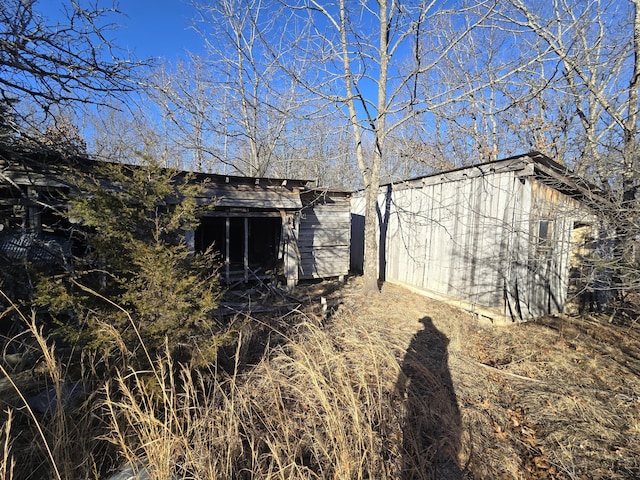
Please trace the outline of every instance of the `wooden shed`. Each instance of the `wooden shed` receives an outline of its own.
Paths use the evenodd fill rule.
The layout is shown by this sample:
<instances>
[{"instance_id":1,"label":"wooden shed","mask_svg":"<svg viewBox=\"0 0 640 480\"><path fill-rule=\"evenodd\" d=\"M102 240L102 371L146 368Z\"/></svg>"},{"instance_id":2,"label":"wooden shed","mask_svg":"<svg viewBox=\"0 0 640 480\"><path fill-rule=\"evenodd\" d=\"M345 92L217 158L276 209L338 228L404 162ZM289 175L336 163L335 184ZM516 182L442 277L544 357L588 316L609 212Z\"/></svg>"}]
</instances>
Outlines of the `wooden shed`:
<instances>
[{"instance_id":1,"label":"wooden shed","mask_svg":"<svg viewBox=\"0 0 640 480\"><path fill-rule=\"evenodd\" d=\"M384 279L418 289L434 297L448 301L496 321L521 321L563 311L567 302L572 249L580 248L576 239L585 237L584 233L596 220L588 205L597 195L590 186L559 164L538 152L381 186L378 203L380 276ZM360 192L352 196L352 269L362 269L364 194Z\"/></svg>"},{"instance_id":2,"label":"wooden shed","mask_svg":"<svg viewBox=\"0 0 640 480\"><path fill-rule=\"evenodd\" d=\"M350 206L349 193L325 189L307 188L308 180L237 177L206 174L198 174L198 178L206 180L208 185L206 193L199 201L204 204L215 204L215 208L203 215L200 225L194 234L194 248L202 250L213 244L221 253L225 263L224 275L227 282L246 281L279 273L285 276L288 286L294 286L299 280L345 276L349 270L350 222Z\"/></svg>"},{"instance_id":3,"label":"wooden shed","mask_svg":"<svg viewBox=\"0 0 640 480\"><path fill-rule=\"evenodd\" d=\"M308 180L246 177L200 173L189 173L190 181L202 183L206 187L197 200L204 207L199 228L186 234L186 241L194 250L203 250L213 246L224 263L222 277L228 284L278 276L284 277L288 286L293 286L301 279L339 277L348 273L350 236L349 194L345 192L309 188ZM65 159L40 157L30 154L2 151L0 156L0 253L18 255L23 260L34 259L35 245L43 245L42 239L47 234L52 245L63 242L63 235L56 235L56 227L42 223L51 216L52 209L46 205L54 199L57 207L64 209L63 200L71 187L65 180L74 169L89 170L97 162L84 158ZM188 172L178 172L178 177L184 177ZM142 168L130 165L131 169Z\"/></svg>"},{"instance_id":4,"label":"wooden shed","mask_svg":"<svg viewBox=\"0 0 640 480\"><path fill-rule=\"evenodd\" d=\"M297 234L300 212L303 206L299 193L306 189L307 180L279 179L201 174L197 174L193 180L206 182L206 189L198 200L200 205L215 207L207 209L201 218L199 227L189 236L195 250L203 251L210 247L219 252L224 263L223 280L228 284L266 278L277 275L284 276L289 287L297 284L299 278L300 256L297 244Z\"/></svg>"}]
</instances>

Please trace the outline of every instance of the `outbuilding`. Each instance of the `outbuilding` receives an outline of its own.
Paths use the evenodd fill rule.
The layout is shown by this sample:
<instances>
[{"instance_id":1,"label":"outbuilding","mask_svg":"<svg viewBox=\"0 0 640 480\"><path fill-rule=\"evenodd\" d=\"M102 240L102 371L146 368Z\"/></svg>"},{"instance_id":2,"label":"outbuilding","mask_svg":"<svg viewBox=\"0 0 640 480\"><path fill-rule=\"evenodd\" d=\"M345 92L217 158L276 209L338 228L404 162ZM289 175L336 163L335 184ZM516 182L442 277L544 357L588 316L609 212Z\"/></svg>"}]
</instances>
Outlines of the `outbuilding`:
<instances>
[{"instance_id":1,"label":"outbuilding","mask_svg":"<svg viewBox=\"0 0 640 480\"><path fill-rule=\"evenodd\" d=\"M279 276L290 288L303 279L342 277L348 273L350 236L349 193L312 187L309 180L234 176L186 172L176 172L176 178L188 177L190 182L197 182L204 186L196 201L203 207L199 225L195 231L187 232L185 241L195 250L204 250L210 247L217 251L223 264L221 278L230 285ZM0 152L0 253L10 261L48 262L61 261L70 251L68 235L69 222L60 213L65 211L65 198L76 186L68 180L77 172L89 172L98 162L85 158L66 158L54 153L5 151ZM109 180L105 179L105 188L111 188ZM127 165L129 169L143 168L133 165Z\"/></svg>"},{"instance_id":2,"label":"outbuilding","mask_svg":"<svg viewBox=\"0 0 640 480\"><path fill-rule=\"evenodd\" d=\"M572 263L593 236L596 219L592 205L607 201L593 188L566 168L537 152L448 171L382 186L378 198L379 272L382 279L414 288L433 297L453 303L495 321L520 321L562 312L567 305ZM364 243L364 193L358 192L352 196L352 269L362 270Z\"/></svg>"},{"instance_id":3,"label":"outbuilding","mask_svg":"<svg viewBox=\"0 0 640 480\"><path fill-rule=\"evenodd\" d=\"M198 200L202 205L214 205L202 215L200 224L193 237L193 245L196 250L203 250L213 245L224 261L223 279L228 283L243 282L270 277L275 275L284 277L289 288L301 280L343 277L349 272L350 222L350 196L348 192L310 187L308 180L280 179L199 174L195 177L207 185L205 192Z\"/></svg>"}]
</instances>

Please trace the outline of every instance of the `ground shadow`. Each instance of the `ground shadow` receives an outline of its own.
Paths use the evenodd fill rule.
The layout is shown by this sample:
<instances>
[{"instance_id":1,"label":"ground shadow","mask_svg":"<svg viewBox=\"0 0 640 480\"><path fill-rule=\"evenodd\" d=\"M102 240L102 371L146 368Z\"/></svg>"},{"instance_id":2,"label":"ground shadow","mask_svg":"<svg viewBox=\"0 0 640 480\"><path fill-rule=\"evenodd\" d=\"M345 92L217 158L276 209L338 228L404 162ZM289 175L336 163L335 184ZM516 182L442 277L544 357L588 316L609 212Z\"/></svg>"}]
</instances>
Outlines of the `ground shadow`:
<instances>
[{"instance_id":1,"label":"ground shadow","mask_svg":"<svg viewBox=\"0 0 640 480\"><path fill-rule=\"evenodd\" d=\"M402 480L417 479L464 479L463 471L458 462L458 454L460 447L461 418L448 366L448 338L435 327L430 317L425 317L419 320L425 327L415 334L405 355L397 385L398 392L404 400L402 476Z\"/></svg>"}]
</instances>

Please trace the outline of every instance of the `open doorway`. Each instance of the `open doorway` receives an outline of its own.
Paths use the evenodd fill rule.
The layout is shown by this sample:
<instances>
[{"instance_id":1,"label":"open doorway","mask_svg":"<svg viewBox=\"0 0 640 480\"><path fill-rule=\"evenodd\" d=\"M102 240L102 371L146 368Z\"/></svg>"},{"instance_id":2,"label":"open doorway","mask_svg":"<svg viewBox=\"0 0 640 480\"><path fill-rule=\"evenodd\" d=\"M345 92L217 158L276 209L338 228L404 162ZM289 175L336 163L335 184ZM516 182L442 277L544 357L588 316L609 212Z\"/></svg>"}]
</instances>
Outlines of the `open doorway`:
<instances>
[{"instance_id":1,"label":"open doorway","mask_svg":"<svg viewBox=\"0 0 640 480\"><path fill-rule=\"evenodd\" d=\"M592 310L596 307L596 302L597 292L593 291L594 281L594 272L591 258L593 247L593 225L576 222L573 226L571 237L570 266L567 305L565 308L565 313L576 314Z\"/></svg>"},{"instance_id":2,"label":"open doorway","mask_svg":"<svg viewBox=\"0 0 640 480\"><path fill-rule=\"evenodd\" d=\"M240 280L247 281L256 277L262 277L276 267L280 254L280 243L282 226L280 217L262 216L251 217L229 216L203 217L199 226L195 233L195 247L197 251L203 251L211 246L220 256L224 263L223 279L228 283Z\"/></svg>"}]
</instances>

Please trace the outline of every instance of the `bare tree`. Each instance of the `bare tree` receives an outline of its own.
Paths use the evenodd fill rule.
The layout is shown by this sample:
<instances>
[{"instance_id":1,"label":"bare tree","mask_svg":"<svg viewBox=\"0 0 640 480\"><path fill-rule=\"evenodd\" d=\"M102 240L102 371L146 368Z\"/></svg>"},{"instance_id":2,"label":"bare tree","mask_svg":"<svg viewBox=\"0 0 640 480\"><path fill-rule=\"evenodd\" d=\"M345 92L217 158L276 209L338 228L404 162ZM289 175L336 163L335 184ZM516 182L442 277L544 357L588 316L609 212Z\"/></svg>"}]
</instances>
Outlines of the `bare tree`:
<instances>
[{"instance_id":1,"label":"bare tree","mask_svg":"<svg viewBox=\"0 0 640 480\"><path fill-rule=\"evenodd\" d=\"M185 159L189 157L189 152L180 144L175 141L175 133L169 129L173 124L151 99L141 102L142 106L128 105L125 109L118 106L99 108L86 114L84 118L84 124L91 134L87 141L88 150L94 158L111 162L136 164L141 163L145 166L151 158L158 165L171 168L189 168Z\"/></svg>"},{"instance_id":2,"label":"bare tree","mask_svg":"<svg viewBox=\"0 0 640 480\"><path fill-rule=\"evenodd\" d=\"M417 86L428 84L422 81L456 45L486 17L486 13L467 23L460 18L466 13L445 10L440 2L382 0L375 2L339 0L333 3L307 0L288 5L288 10L298 17L287 24L298 27L290 31L286 49L295 52L295 58L302 58L309 68L302 73L293 70L288 62L283 65L298 83L318 97L339 107L344 114L347 126L351 131L354 155L364 185L366 201L365 226L365 254L364 263L365 291L374 292L378 290L377 202L383 167L388 157L388 141L391 134L410 120L427 113L437 101L433 91L423 91ZM459 15L454 37L441 49L425 52L423 45L428 38L439 38L439 27L443 18ZM493 2L481 2L491 6Z\"/></svg>"},{"instance_id":3,"label":"bare tree","mask_svg":"<svg viewBox=\"0 0 640 480\"><path fill-rule=\"evenodd\" d=\"M149 93L152 102L156 105L165 124L161 127L166 139L185 155L181 167L195 170L222 173L225 169L228 162L225 155L226 140L224 136L226 120L222 114L225 109L220 106L225 104L224 97L220 99L221 88L217 86L212 74L210 75L203 61L196 56L191 56L188 62L180 62L173 68L166 64L161 66L152 77L153 86Z\"/></svg>"},{"instance_id":4,"label":"bare tree","mask_svg":"<svg viewBox=\"0 0 640 480\"><path fill-rule=\"evenodd\" d=\"M618 247L615 257L619 288L637 287L640 270L632 254L640 231L638 212L638 190L640 182L640 166L638 158L638 114L640 87L640 0L620 2L609 0L555 0L535 5L519 0L510 0L512 9L499 12L511 25L533 33L543 42L545 53L540 57L547 62L555 61L559 66L559 80L565 84L564 92L571 99L576 117L580 120L581 131L574 131L574 135L580 135L582 149L575 165L582 173L593 176L599 184L618 194L619 207L612 209L609 205L603 212L613 226Z\"/></svg>"},{"instance_id":5,"label":"bare tree","mask_svg":"<svg viewBox=\"0 0 640 480\"><path fill-rule=\"evenodd\" d=\"M277 169L279 146L287 141L290 130L289 120L300 114L300 110L306 99L300 95L296 84L280 71L278 58L273 58L274 47L280 43L283 32L277 4L260 2L255 0L226 0L219 2L196 3L199 15L196 25L206 43L207 57L200 62L208 74L206 82L215 90L215 96L209 100L218 122L210 125L211 133L224 137L224 148L220 159L234 168L241 174L263 176Z\"/></svg>"},{"instance_id":6,"label":"bare tree","mask_svg":"<svg viewBox=\"0 0 640 480\"><path fill-rule=\"evenodd\" d=\"M38 0L4 0L0 12L0 102L3 106L3 124L10 125L14 133L24 133L24 124L30 120L23 102L29 102L40 115L51 116L53 105L62 109L72 106L105 104L109 98L131 91L135 88L134 71L139 64L119 55L109 37L109 31L114 27L106 20L109 15L118 13L116 8L92 8L73 0L61 2L61 20L51 21L37 12Z\"/></svg>"},{"instance_id":7,"label":"bare tree","mask_svg":"<svg viewBox=\"0 0 640 480\"><path fill-rule=\"evenodd\" d=\"M571 135L582 135L581 149L576 160L578 170L587 173L594 167L605 162L611 151L623 144L624 158L622 169L628 173L628 184L632 183L629 176L633 169L633 148L637 122L638 86L634 77L638 67L635 39L638 35L634 1L622 3L605 0L591 0L587 2L571 0L557 0L536 6L525 3L520 0L511 0L512 9L499 12L512 25L508 28L520 28L520 39L532 31L541 42L536 45L532 42L527 45L538 51L539 62L556 67L547 78L547 87L553 88L556 96L564 96L572 101L574 116L580 121L579 125L573 125ZM600 184L607 184L611 179L611 171L606 167L593 174L600 176ZM620 141L616 147L608 143L612 133L616 131Z\"/></svg>"},{"instance_id":8,"label":"bare tree","mask_svg":"<svg viewBox=\"0 0 640 480\"><path fill-rule=\"evenodd\" d=\"M277 177L290 178L299 178L313 180L317 186L351 189L358 185L359 174L351 156L351 146L349 133L340 122L335 110L324 115L317 115L310 119L297 117L289 118L287 130L278 143L275 153L277 160L274 165L273 172ZM319 105L314 111L320 111Z\"/></svg>"},{"instance_id":9,"label":"bare tree","mask_svg":"<svg viewBox=\"0 0 640 480\"><path fill-rule=\"evenodd\" d=\"M53 150L55 150L64 155L74 156L87 154L87 146L86 141L81 134L79 129L72 119L70 114L58 113L47 126L43 134L37 137L37 142L42 145L49 147Z\"/></svg>"}]
</instances>

